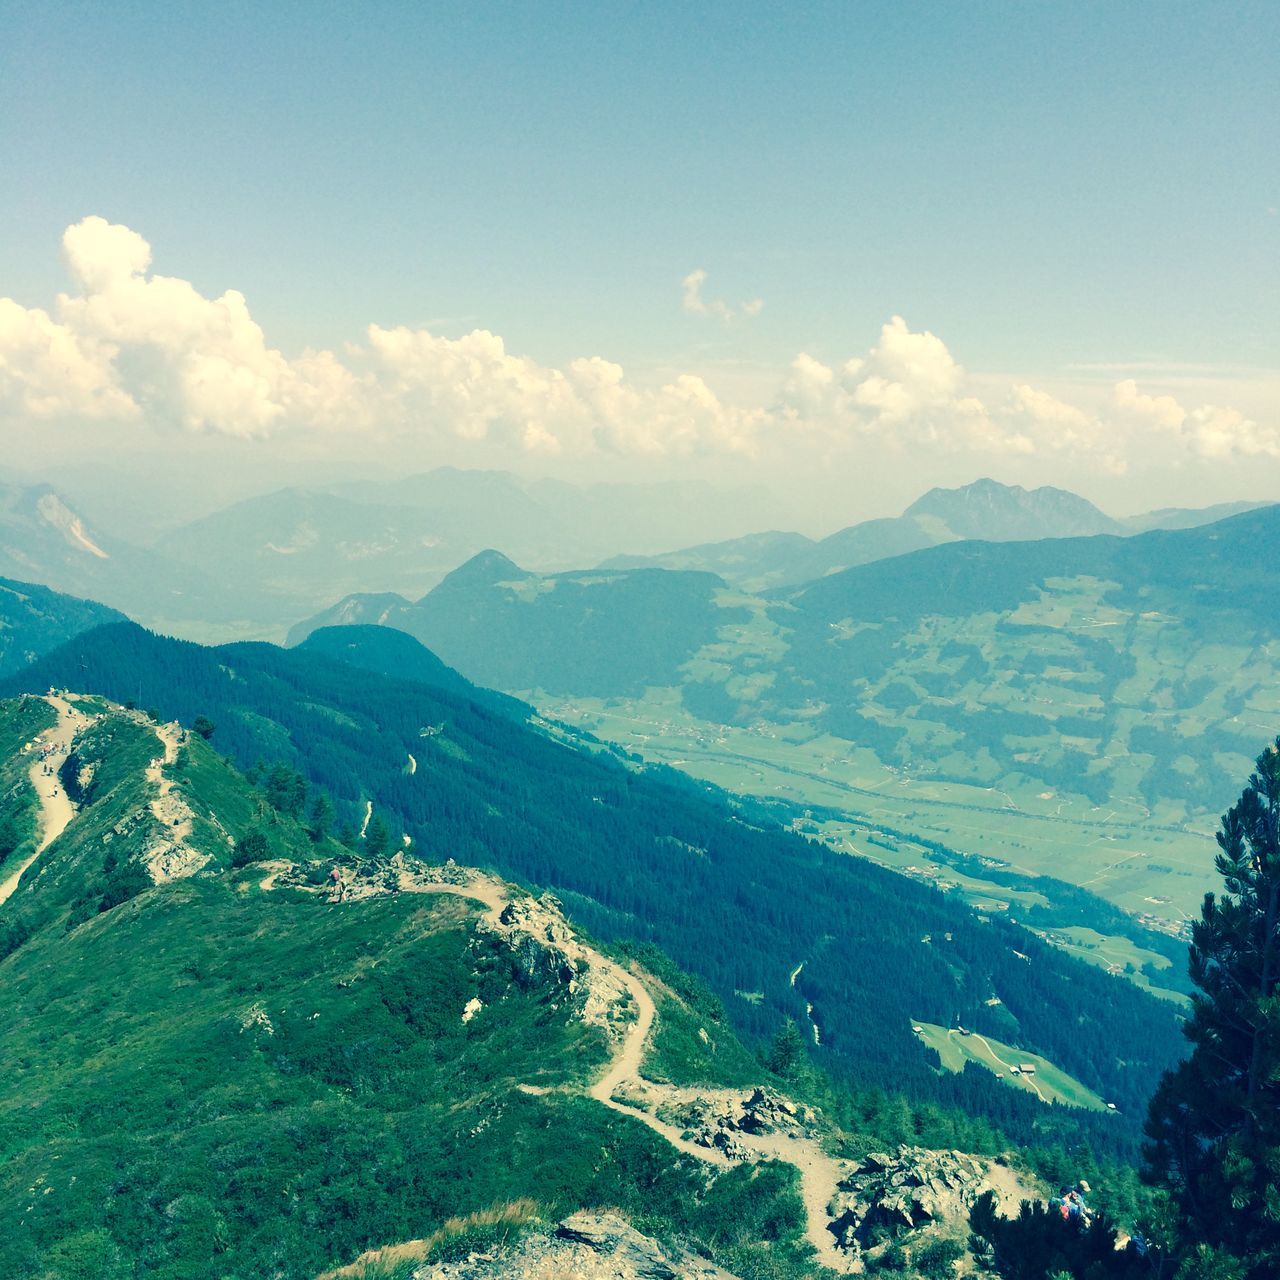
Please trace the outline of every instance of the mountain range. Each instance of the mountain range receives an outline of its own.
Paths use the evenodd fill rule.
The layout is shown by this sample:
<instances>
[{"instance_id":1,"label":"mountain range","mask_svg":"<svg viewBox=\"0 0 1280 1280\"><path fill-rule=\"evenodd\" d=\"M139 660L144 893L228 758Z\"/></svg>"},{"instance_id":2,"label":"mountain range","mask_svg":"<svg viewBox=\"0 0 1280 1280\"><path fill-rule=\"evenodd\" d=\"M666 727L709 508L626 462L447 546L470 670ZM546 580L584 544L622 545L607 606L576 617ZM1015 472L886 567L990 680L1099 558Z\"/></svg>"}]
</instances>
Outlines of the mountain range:
<instances>
[{"instance_id":1,"label":"mountain range","mask_svg":"<svg viewBox=\"0 0 1280 1280\"><path fill-rule=\"evenodd\" d=\"M1245 502L1225 503L1199 509L1169 508L1125 519L1111 518L1085 499L1066 490L1046 486L1031 490L983 479L956 489L934 488L910 505L900 517L864 521L817 541L796 533L762 533L654 556L614 556L603 563L606 568L656 567L714 572L727 581L754 591L776 586L792 585L871 562L958 540L1016 541L1193 528L1266 504Z\"/></svg>"},{"instance_id":2,"label":"mountain range","mask_svg":"<svg viewBox=\"0 0 1280 1280\"><path fill-rule=\"evenodd\" d=\"M31 636L0 685L0 967L12 1011L0 1040L11 1070L0 1088L0 1195L14 1210L0 1269L17 1277L124 1276L139 1258L175 1280L271 1272L286 1280L397 1275L525 1274L511 1267L608 1265L627 1280L662 1274L800 1280L904 1256L969 1257L968 1215L980 1190L1042 1199L1069 1143L1076 1177L1135 1159L1151 1088L1183 1052L1176 1005L1138 990L1171 961L1085 892L1000 871L1018 918L831 846L819 810L729 794L639 758L461 672L399 628L355 625L318 628L291 650L256 642L210 647L157 635L85 602L12 583L0 596L0 621L27 619ZM654 569L535 575L494 552L476 556L428 595L438 623L496 663L525 663L561 681L652 696L652 681L743 661L730 644L779 664L772 685L794 679L780 660L825 631L828 647L876 626L909 635L973 613L984 590L1006 611L1042 599L1064 547L1089 546L1081 564L1125 607L1126 570L1205 602L1197 634L1212 641L1252 550L1266 556L1273 536L1264 510L1199 531L1020 543L954 543L763 596L745 596L712 575ZM973 1190L886 1230L878 1226L885 1188L927 1179ZM1071 953L1067 940L1106 929L1131 950L1135 983ZM1257 634L1277 621L1259 597L1229 620ZM935 847L969 883L987 864ZM950 591L927 591L941 557ZM854 606L866 616L851 628L830 621Z\"/></svg>"},{"instance_id":3,"label":"mountain range","mask_svg":"<svg viewBox=\"0 0 1280 1280\"><path fill-rule=\"evenodd\" d=\"M1025 491L985 480L956 491L933 490L898 519L864 522L816 543L798 534L744 534L771 513L769 501L756 493L689 484L574 485L521 479L508 473L442 469L393 481L352 481L309 489L292 488L242 500L183 525L132 537L118 495L111 504L88 502L113 513L110 530L92 521L71 497L45 484L0 483L0 574L100 601L160 630L196 639L283 638L287 628L348 593L418 596L477 553L494 545L535 571L557 571L605 560L608 565L692 568L709 571L752 590L821 576L837 569L960 538L1006 539L1117 531L1121 526L1075 495L1056 490ZM635 557L708 530L742 530L738 539L644 559ZM1162 511L1140 520L1166 527L1192 524L1219 513Z\"/></svg>"},{"instance_id":4,"label":"mountain range","mask_svg":"<svg viewBox=\"0 0 1280 1280\"><path fill-rule=\"evenodd\" d=\"M827 1068L843 1080L904 1087L967 1107L1027 1136L1052 1123L1041 1108L986 1076L937 1077L911 1033L909 1016L966 1024L1043 1054L1128 1115L1140 1113L1152 1073L1178 1049L1171 1006L1067 955L1007 920L982 923L963 903L789 832L768 812L667 770L645 769L511 701L475 701L453 674L441 685L426 664L413 679L401 674L411 640L383 628L330 629L292 651L255 643L208 648L155 636L129 623L88 631L5 682L0 691L15 695L69 684L152 709L161 719L212 720L215 740L242 768L262 770L262 761L296 771L332 797L340 827L357 831L373 814L435 861L449 858L556 891L573 919L604 940L654 944L711 986L747 1043L760 1043L787 1016L818 1019ZM1128 1123L1098 1118L1096 1141L1112 1148L1133 1139ZM1063 1020L1060 994L1069 987L1075 1014ZM803 981L788 976L804 961ZM891 931L873 922L893 917Z\"/></svg>"},{"instance_id":5,"label":"mountain range","mask_svg":"<svg viewBox=\"0 0 1280 1280\"><path fill-rule=\"evenodd\" d=\"M1257 751L1272 735L1280 622L1273 565L1280 546L1280 508L1266 507L1193 529L1016 542L959 541L838 572L799 586L747 594L709 573L650 569L535 575L490 551L467 563L416 603L348 598L313 624L374 622L406 631L475 680L526 697L550 713L733 787L869 812L943 840L963 811L991 811L1009 835L976 826L974 838L995 857L1079 883L1087 878L1133 913L1162 912L1173 922L1194 906L1209 873L1199 832L1226 804ZM1100 857L1098 825L1136 861L1122 873Z\"/></svg>"}]
</instances>

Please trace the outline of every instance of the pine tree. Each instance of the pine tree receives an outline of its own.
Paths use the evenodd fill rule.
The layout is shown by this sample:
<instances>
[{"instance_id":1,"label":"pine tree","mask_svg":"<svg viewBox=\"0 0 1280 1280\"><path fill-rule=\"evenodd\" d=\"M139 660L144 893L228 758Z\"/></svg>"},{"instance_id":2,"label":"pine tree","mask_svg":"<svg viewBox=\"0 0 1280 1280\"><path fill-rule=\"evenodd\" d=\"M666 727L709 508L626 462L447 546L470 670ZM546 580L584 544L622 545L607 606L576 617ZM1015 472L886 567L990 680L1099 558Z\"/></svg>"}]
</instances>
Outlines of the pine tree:
<instances>
[{"instance_id":1,"label":"pine tree","mask_svg":"<svg viewBox=\"0 0 1280 1280\"><path fill-rule=\"evenodd\" d=\"M776 1074L785 1078L794 1077L808 1060L803 1038L794 1020L788 1017L776 1033L767 1060L767 1067Z\"/></svg>"},{"instance_id":2,"label":"pine tree","mask_svg":"<svg viewBox=\"0 0 1280 1280\"><path fill-rule=\"evenodd\" d=\"M379 858L387 852L389 844L389 832L387 826L380 816L374 816L367 828L365 840L365 851L371 858Z\"/></svg>"},{"instance_id":3,"label":"pine tree","mask_svg":"<svg viewBox=\"0 0 1280 1280\"><path fill-rule=\"evenodd\" d=\"M1187 1265L1211 1252L1225 1266L1232 1257L1240 1259L1250 1280L1280 1275L1280 741L1261 755L1238 803L1222 819L1216 865L1226 892L1207 895L1192 934L1189 971L1198 989L1185 1031L1193 1046L1189 1059L1164 1077L1151 1105L1147 1126L1149 1171L1169 1189L1180 1211Z\"/></svg>"},{"instance_id":4,"label":"pine tree","mask_svg":"<svg viewBox=\"0 0 1280 1280\"><path fill-rule=\"evenodd\" d=\"M308 832L312 840L316 842L323 840L330 830L334 815L333 805L325 792L317 792L312 803L307 825Z\"/></svg>"}]
</instances>

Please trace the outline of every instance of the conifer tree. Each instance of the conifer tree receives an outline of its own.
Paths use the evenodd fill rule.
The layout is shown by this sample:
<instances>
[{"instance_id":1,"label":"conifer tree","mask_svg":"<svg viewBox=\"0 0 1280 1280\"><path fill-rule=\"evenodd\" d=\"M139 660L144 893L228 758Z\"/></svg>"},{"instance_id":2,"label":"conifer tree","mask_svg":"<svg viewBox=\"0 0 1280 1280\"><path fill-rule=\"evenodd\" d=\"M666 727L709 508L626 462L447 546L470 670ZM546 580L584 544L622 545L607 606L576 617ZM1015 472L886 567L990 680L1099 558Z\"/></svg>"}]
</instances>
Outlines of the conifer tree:
<instances>
[{"instance_id":1,"label":"conifer tree","mask_svg":"<svg viewBox=\"0 0 1280 1280\"><path fill-rule=\"evenodd\" d=\"M1238 803L1222 818L1216 867L1226 891L1207 895L1192 934L1189 971L1198 990L1185 1031L1193 1046L1189 1059L1165 1076L1151 1104L1147 1126L1149 1171L1169 1189L1178 1207L1188 1261L1215 1256L1224 1275L1238 1260L1251 1280L1280 1275L1280 741L1263 753Z\"/></svg>"},{"instance_id":2,"label":"conifer tree","mask_svg":"<svg viewBox=\"0 0 1280 1280\"><path fill-rule=\"evenodd\" d=\"M379 858L387 852L389 845L389 831L381 816L374 816L367 828L365 840L365 850L370 857Z\"/></svg>"}]
</instances>

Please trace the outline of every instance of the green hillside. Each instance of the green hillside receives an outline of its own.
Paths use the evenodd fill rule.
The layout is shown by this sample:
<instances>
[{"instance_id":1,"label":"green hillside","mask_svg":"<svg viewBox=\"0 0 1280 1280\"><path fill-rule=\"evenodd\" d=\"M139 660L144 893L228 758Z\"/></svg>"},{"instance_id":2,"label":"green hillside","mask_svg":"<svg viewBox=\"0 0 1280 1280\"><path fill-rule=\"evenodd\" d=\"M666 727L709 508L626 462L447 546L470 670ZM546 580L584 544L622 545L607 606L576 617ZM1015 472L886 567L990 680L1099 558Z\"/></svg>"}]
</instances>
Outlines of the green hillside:
<instances>
[{"instance_id":1,"label":"green hillside","mask_svg":"<svg viewBox=\"0 0 1280 1280\"><path fill-rule=\"evenodd\" d=\"M989 1070L1011 1087L1031 1093L1044 1102L1102 1111L1107 1109L1104 1100L1042 1056L1011 1046L993 1038L925 1022L915 1022L913 1028L923 1044L936 1053L943 1068L955 1072L962 1071L968 1062L974 1062ZM1033 1071L1026 1071L1027 1064L1033 1067Z\"/></svg>"},{"instance_id":2,"label":"green hillside","mask_svg":"<svg viewBox=\"0 0 1280 1280\"><path fill-rule=\"evenodd\" d=\"M0 578L0 676L16 671L80 633L109 622L123 620L123 615L96 603L60 594L45 587L24 582Z\"/></svg>"},{"instance_id":3,"label":"green hillside","mask_svg":"<svg viewBox=\"0 0 1280 1280\"><path fill-rule=\"evenodd\" d=\"M1270 506L1196 529L1010 543L958 542L848 570L797 587L752 596L696 573L641 571L537 577L509 567L502 573L458 570L464 591L445 583L419 602L387 613L385 621L416 636L467 675L527 697L550 715L730 788L858 814L1003 861L1022 871L1073 881L1171 929L1189 916L1209 882L1212 824L1280 712L1275 565L1280 543L1280 510ZM624 645L616 637L661 629L660 646Z\"/></svg>"},{"instance_id":4,"label":"green hillside","mask_svg":"<svg viewBox=\"0 0 1280 1280\"><path fill-rule=\"evenodd\" d=\"M145 716L85 700L66 780L84 780L77 813L23 879L3 913L10 926L0 971L9 1013L0 1029L0 1198L8 1225L0 1243L0 1274L19 1280L276 1277L303 1280L382 1244L428 1236L449 1219L509 1204L544 1220L584 1206L621 1206L655 1234L745 1267L766 1254L777 1276L810 1275L791 1167L759 1164L716 1172L677 1155L662 1136L588 1097L585 1089L614 1051L530 939L517 947L492 927L478 928L478 904L450 894L401 893L391 869L311 834L279 808L269 786L254 787L193 735L155 775L151 768L164 744ZM187 841L209 860L157 876L151 810L166 796L195 815ZM749 1063L725 1028L716 1027L717 1050L701 1050L698 1071L712 1081ZM49 719L34 699L0 704L0 734L7 745ZM662 1044L690 1018L668 987L655 1053L671 1062L688 1060ZM336 862L349 886L338 903L325 886ZM39 807L29 785L16 798L29 818Z\"/></svg>"},{"instance_id":5,"label":"green hillside","mask_svg":"<svg viewBox=\"0 0 1280 1280\"><path fill-rule=\"evenodd\" d=\"M606 940L654 943L712 987L740 1035L753 1047L767 1045L788 1017L802 1024L809 1004L824 1029L818 1058L832 1075L857 1088L889 1086L969 1113L977 1130L993 1122L1028 1144L1057 1129L1072 1136L1086 1129L1098 1149L1133 1153L1139 1137L1136 1122L1053 1116L976 1072L943 1079L929 1070L900 1014L903 1007L938 1022L960 1014L975 1029L1035 1048L1137 1117L1159 1072L1182 1053L1174 1010L1095 966L1070 958L1008 920L981 921L965 903L788 831L771 812L695 785L678 772L647 769L553 727L519 721L433 685L381 675L405 640L381 628L345 629L344 663L317 652L246 644L212 649L156 638L136 627L110 627L38 663L9 687L37 690L76 679L117 698L134 698L190 725L201 715L215 723L214 740L246 768L261 767L302 814L312 801L288 781L299 773L332 802L349 841L370 813L380 840L408 837L427 855L493 868L504 876L554 889L573 918ZM802 960L805 972L793 988L788 977ZM352 665L353 644L365 649L361 666Z\"/></svg>"}]
</instances>

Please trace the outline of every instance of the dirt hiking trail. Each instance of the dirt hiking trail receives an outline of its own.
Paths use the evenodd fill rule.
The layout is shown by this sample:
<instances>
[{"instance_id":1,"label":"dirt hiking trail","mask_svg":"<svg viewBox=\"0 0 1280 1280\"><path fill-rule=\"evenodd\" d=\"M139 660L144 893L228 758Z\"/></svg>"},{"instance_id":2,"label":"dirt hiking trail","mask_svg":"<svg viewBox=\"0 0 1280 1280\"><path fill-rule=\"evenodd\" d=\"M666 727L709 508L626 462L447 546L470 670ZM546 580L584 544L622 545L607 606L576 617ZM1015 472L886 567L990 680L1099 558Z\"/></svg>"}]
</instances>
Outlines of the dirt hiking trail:
<instances>
[{"instance_id":1,"label":"dirt hiking trail","mask_svg":"<svg viewBox=\"0 0 1280 1280\"><path fill-rule=\"evenodd\" d=\"M590 1097L613 1110L643 1123L683 1153L711 1165L726 1169L732 1162L722 1151L687 1141L681 1129L658 1118L655 1113L660 1107L717 1097L740 1100L743 1092L676 1088L641 1080L641 1069L656 1014L654 1000L641 982L628 970L575 938L566 948L571 956L593 967L624 987L635 1007L636 1019L628 1026L604 1073L588 1090ZM806 1217L806 1235L823 1266L846 1274L852 1270L850 1259L840 1250L829 1228L828 1206L838 1183L851 1168L829 1157L815 1138L775 1134L735 1134L754 1160L777 1160L794 1165L799 1172ZM403 876L402 888L410 892L445 894L471 899L485 905L488 922L496 926L511 900L505 885L481 876L466 884L429 883ZM612 1096L625 1084L632 1085L652 1106L652 1111L631 1105ZM545 1092L531 1087L528 1092Z\"/></svg>"},{"instance_id":2,"label":"dirt hiking trail","mask_svg":"<svg viewBox=\"0 0 1280 1280\"><path fill-rule=\"evenodd\" d=\"M0 885L0 903L4 902L14 893L26 871L33 865L48 846L63 832L74 816L76 811L60 780L59 773L68 755L73 735L84 716L62 698L51 694L43 699L56 711L58 719L55 725L39 734L36 740L40 747L51 745L52 749L42 757L38 754L27 775L38 796L40 807L40 839L36 849Z\"/></svg>"}]
</instances>

